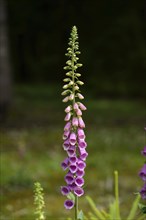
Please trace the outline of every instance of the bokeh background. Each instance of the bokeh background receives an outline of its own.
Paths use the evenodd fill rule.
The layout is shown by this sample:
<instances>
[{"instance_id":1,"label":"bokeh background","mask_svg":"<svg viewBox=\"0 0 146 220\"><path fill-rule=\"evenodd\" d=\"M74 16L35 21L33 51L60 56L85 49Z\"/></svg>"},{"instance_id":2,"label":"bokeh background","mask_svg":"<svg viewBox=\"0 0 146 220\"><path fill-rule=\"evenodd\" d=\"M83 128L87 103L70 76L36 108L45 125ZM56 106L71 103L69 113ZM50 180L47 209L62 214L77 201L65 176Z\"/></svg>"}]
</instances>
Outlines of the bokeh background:
<instances>
[{"instance_id":1,"label":"bokeh background","mask_svg":"<svg viewBox=\"0 0 146 220\"><path fill-rule=\"evenodd\" d=\"M81 55L79 60L84 66L79 69L85 84L81 89L85 99L84 103L89 110L83 115L86 125L86 132L89 156L87 160L85 192L93 198L97 205L106 209L109 201L113 199L113 173L115 169L119 171L120 196L123 215L127 214L129 206L135 197L134 193L141 189L142 183L138 176L138 172L144 162L140 152L146 142L143 128L146 122L146 1L104 0L76 0L72 1L62 0L43 0L39 1L33 0L0 0L0 7L0 86L0 119L1 129L0 133L1 149L0 167L1 171L1 220L12 219L34 219L33 190L34 181L39 181L45 190L46 212L48 219L57 219L72 215L63 209L64 198L60 194L60 185L64 185L64 173L59 166L65 155L62 148L62 135L64 123L64 110L65 106L62 102L61 92L65 75L63 68L67 59L65 55L69 36L72 26L76 25L78 29ZM83 210L88 211L89 207L84 197L79 203Z\"/></svg>"}]
</instances>

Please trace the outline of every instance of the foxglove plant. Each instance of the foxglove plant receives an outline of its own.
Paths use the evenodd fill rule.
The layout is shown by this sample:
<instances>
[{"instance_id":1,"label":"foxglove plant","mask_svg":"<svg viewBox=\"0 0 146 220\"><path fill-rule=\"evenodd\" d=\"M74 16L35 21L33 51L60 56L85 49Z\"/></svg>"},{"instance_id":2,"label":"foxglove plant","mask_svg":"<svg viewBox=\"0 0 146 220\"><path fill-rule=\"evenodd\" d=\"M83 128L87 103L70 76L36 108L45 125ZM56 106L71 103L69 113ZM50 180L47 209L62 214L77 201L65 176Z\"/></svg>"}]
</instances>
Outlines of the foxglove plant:
<instances>
[{"instance_id":1,"label":"foxglove plant","mask_svg":"<svg viewBox=\"0 0 146 220\"><path fill-rule=\"evenodd\" d=\"M84 83L78 79L82 75L76 70L83 65L77 61L79 60L78 56L80 53L79 49L78 36L77 30L76 26L73 26L69 40L66 56L69 58L64 68L67 72L64 80L65 84L63 87L64 91L63 90L62 95L66 97L63 100L64 103L70 102L69 103L65 110L66 115L64 119L66 123L64 127L63 140L63 149L67 152L67 156L64 160L61 165L63 169L67 171L65 178L66 185L61 187L61 193L69 198L65 201L64 205L66 209L71 209L75 206L75 219L77 219L78 211L78 197L82 196L84 193L83 187L84 183L84 179L83 177L85 173L86 161L88 154L86 150L87 144L85 140L85 131L84 133L85 124L82 118L82 111L86 110L85 105L80 101L84 99L82 94L80 93L79 86L82 86Z\"/></svg>"}]
</instances>

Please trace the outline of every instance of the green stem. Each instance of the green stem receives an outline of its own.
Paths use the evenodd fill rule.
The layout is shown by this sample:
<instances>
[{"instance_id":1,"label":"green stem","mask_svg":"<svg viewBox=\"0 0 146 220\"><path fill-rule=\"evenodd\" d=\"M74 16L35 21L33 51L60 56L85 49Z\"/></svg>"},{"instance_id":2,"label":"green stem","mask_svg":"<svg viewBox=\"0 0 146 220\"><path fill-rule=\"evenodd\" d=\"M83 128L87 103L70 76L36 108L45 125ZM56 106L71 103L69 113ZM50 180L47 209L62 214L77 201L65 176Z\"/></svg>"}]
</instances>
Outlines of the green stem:
<instances>
[{"instance_id":1,"label":"green stem","mask_svg":"<svg viewBox=\"0 0 146 220\"><path fill-rule=\"evenodd\" d=\"M79 197L75 196L75 220L78 220L78 198Z\"/></svg>"},{"instance_id":2,"label":"green stem","mask_svg":"<svg viewBox=\"0 0 146 220\"><path fill-rule=\"evenodd\" d=\"M115 193L116 207L116 214L117 220L120 220L120 216L119 205L119 193L118 184L119 186L118 181L118 172L116 171L114 172L115 176Z\"/></svg>"}]
</instances>

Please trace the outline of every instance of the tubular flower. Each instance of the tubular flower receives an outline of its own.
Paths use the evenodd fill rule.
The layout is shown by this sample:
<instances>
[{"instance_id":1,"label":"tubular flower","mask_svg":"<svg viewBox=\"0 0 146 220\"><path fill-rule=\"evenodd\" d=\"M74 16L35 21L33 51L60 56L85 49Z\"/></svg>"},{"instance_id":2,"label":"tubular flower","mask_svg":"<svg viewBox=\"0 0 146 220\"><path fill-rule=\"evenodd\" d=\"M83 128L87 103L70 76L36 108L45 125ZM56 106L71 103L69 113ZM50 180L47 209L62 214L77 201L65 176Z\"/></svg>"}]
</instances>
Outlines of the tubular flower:
<instances>
[{"instance_id":1,"label":"tubular flower","mask_svg":"<svg viewBox=\"0 0 146 220\"><path fill-rule=\"evenodd\" d=\"M141 188L140 193L142 199L145 200L146 200L146 160L145 162L139 173L139 175L144 182L144 186ZM142 155L146 157L146 146L144 146L143 150L141 152ZM146 130L146 128L143 129Z\"/></svg>"},{"instance_id":2,"label":"tubular flower","mask_svg":"<svg viewBox=\"0 0 146 220\"><path fill-rule=\"evenodd\" d=\"M65 124L63 136L63 148L67 154L67 158L63 161L61 165L63 170L67 170L65 177L66 186L61 186L61 193L70 199L65 201L64 205L66 209L70 209L74 207L75 202L72 198L68 197L71 192L75 196L79 197L83 195L84 191L82 188L84 184L84 177L86 164L85 162L88 155L87 151L84 149L88 146L85 140L85 131L84 133L85 124L82 118L82 111L85 111L86 109L85 105L80 101L84 98L79 89L79 86L85 84L77 78L82 75L76 72L78 68L83 65L77 62L79 58L77 56L80 52L78 51L79 47L77 29L75 26L72 29L71 36L69 39L69 47L66 55L70 58L66 63L67 65L63 68L67 71L66 76L68 77L63 80L66 84L63 87L64 91L61 94L67 96L63 100L64 103L70 102L68 106L65 109L66 116L65 117L66 124Z\"/></svg>"}]
</instances>

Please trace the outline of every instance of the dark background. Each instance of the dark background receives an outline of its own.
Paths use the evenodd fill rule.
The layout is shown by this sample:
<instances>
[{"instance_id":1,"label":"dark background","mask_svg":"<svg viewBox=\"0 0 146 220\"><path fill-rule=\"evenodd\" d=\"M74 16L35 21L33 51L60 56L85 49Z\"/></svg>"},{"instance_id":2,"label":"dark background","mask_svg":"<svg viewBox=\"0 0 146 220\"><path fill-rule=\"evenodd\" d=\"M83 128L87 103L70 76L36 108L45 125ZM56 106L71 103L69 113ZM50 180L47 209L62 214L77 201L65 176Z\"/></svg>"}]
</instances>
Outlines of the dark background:
<instances>
[{"instance_id":1,"label":"dark background","mask_svg":"<svg viewBox=\"0 0 146 220\"><path fill-rule=\"evenodd\" d=\"M48 83L52 82L59 83L63 78L65 74L62 67L64 66L66 59L64 55L66 51L69 34L73 25L76 25L78 29L81 54L80 61L84 66L81 71L83 79L92 95L121 96L144 96L146 77L146 1L142 0L136 1L118 0L76 0L72 1L64 0L43 0L39 1L33 0L7 0L8 23L12 69L14 82L20 83Z\"/></svg>"}]
</instances>

